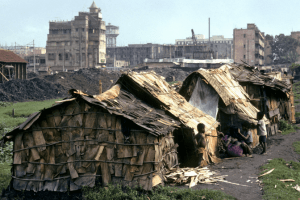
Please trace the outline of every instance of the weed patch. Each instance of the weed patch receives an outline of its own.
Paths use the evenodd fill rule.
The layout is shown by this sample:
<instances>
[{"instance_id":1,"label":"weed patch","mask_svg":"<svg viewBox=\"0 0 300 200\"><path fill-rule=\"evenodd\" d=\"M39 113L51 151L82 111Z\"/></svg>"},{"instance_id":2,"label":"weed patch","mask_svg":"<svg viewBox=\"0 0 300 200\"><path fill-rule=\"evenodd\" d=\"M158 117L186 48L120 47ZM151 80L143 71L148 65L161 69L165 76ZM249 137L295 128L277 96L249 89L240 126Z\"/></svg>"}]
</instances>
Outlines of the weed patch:
<instances>
[{"instance_id":1,"label":"weed patch","mask_svg":"<svg viewBox=\"0 0 300 200\"><path fill-rule=\"evenodd\" d=\"M284 120L280 120L280 130L282 131L282 135L287 135L291 133L296 132L296 129L299 129L299 127L295 125L290 124L286 121Z\"/></svg>"},{"instance_id":2,"label":"weed patch","mask_svg":"<svg viewBox=\"0 0 300 200\"><path fill-rule=\"evenodd\" d=\"M202 190L184 189L180 189L172 187L158 187L148 192L142 190L138 188L133 189L129 187L125 187L109 185L106 189L100 186L97 186L93 188L87 188L87 187L83 189L83 194L86 200L98 200L102 199L111 200L121 200L125 199L132 200L147 200L151 199L160 200L167 200L176 199L185 200L208 199L221 200L228 199L226 200L235 199L234 197L228 195L221 191L204 189Z\"/></svg>"},{"instance_id":3,"label":"weed patch","mask_svg":"<svg viewBox=\"0 0 300 200\"><path fill-rule=\"evenodd\" d=\"M6 189L9 184L11 179L11 175L10 171L11 167L9 164L10 163L0 163L0 191L3 191L1 190Z\"/></svg>"},{"instance_id":4,"label":"weed patch","mask_svg":"<svg viewBox=\"0 0 300 200\"><path fill-rule=\"evenodd\" d=\"M300 154L300 141L297 141L293 143L293 146L296 153Z\"/></svg>"},{"instance_id":5,"label":"weed patch","mask_svg":"<svg viewBox=\"0 0 300 200\"><path fill-rule=\"evenodd\" d=\"M273 159L267 164L262 167L263 170L267 170L262 172L263 173L274 168L275 168L273 172L260 178L261 179L263 184L264 194L263 198L266 199L270 200L277 199L298 199L300 195L298 191L293 188L296 184L300 185L300 163L298 162L290 161L292 162L287 162L281 158L277 159ZM279 181L282 179L292 179L296 181L294 182L285 182Z\"/></svg>"}]
</instances>

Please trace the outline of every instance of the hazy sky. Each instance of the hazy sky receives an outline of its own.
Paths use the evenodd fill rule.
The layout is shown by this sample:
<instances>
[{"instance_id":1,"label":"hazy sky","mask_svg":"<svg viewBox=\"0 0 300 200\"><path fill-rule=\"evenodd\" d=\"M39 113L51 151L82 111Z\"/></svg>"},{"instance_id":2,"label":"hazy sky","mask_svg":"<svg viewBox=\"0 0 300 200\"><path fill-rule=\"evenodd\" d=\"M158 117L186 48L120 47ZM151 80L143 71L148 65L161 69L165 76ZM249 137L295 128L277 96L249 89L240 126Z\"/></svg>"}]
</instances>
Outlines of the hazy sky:
<instances>
[{"instance_id":1,"label":"hazy sky","mask_svg":"<svg viewBox=\"0 0 300 200\"><path fill-rule=\"evenodd\" d=\"M175 43L175 39L182 39L191 36L191 29L194 29L195 34L204 34L207 39L208 33L208 19L210 16L211 22L211 35L223 35L227 38L233 38L233 28L246 28L247 23L255 23L261 31L267 34L276 35L281 33L289 35L291 31L300 31L300 19L298 16L300 5L300 0L205 0L108 0L95 0L96 5L101 8L103 19L107 24L110 23L119 27L120 34L117 39L117 46L139 43L150 43L171 44ZM0 0L0 45L11 45L16 43L20 45L25 45L35 40L36 46L45 47L46 43L49 26L49 21L56 20L71 20L81 11L87 12L93 0L25 0Z\"/></svg>"}]
</instances>

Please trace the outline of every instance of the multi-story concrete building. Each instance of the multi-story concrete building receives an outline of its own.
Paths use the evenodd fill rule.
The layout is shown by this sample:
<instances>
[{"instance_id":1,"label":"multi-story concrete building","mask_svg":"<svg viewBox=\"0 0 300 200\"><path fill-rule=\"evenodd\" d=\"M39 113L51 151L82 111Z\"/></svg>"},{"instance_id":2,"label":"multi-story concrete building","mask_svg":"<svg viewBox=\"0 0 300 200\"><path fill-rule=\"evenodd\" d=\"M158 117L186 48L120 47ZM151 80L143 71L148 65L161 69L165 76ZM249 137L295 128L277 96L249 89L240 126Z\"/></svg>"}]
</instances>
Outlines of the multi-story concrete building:
<instances>
[{"instance_id":1,"label":"multi-story concrete building","mask_svg":"<svg viewBox=\"0 0 300 200\"><path fill-rule=\"evenodd\" d=\"M106 31L105 23L102 19L101 9L96 6L95 2L93 2L89 12L79 12L79 14L74 20L70 21L50 22L49 27L49 32L47 40L46 53L46 65L51 67L52 71L62 71L63 69L74 70L84 68L100 67L106 63L106 42L105 29Z\"/></svg>"},{"instance_id":2,"label":"multi-story concrete building","mask_svg":"<svg viewBox=\"0 0 300 200\"><path fill-rule=\"evenodd\" d=\"M195 59L212 59L210 58L217 59L232 59L232 52L233 48L231 43L214 43L208 44L210 43L197 44L196 46L192 45L166 45L147 43L149 44L129 44L128 46L120 47L107 47L107 58L114 58L117 60L124 60L128 62L131 66L135 66L139 64L143 63L146 58L151 59L178 58Z\"/></svg>"},{"instance_id":3,"label":"multi-story concrete building","mask_svg":"<svg viewBox=\"0 0 300 200\"><path fill-rule=\"evenodd\" d=\"M116 47L117 44L116 39L119 34L119 27L117 26L111 25L109 22L108 25L106 27L106 46L109 47Z\"/></svg>"},{"instance_id":4,"label":"multi-story concrete building","mask_svg":"<svg viewBox=\"0 0 300 200\"><path fill-rule=\"evenodd\" d=\"M39 54L37 55L31 55L25 56L24 60L25 59L28 63L27 64L27 71L30 72L34 72L34 68L35 68L35 72L36 72L42 67L46 67L46 54Z\"/></svg>"},{"instance_id":5,"label":"multi-story concrete building","mask_svg":"<svg viewBox=\"0 0 300 200\"><path fill-rule=\"evenodd\" d=\"M260 66L264 65L264 50L265 40L264 33L259 30L255 24L247 24L247 29L234 29L233 34L234 35L233 42L233 48L234 54L233 52L234 60L235 62L240 63L243 61L253 66L256 65L260 65Z\"/></svg>"},{"instance_id":6,"label":"multi-story concrete building","mask_svg":"<svg viewBox=\"0 0 300 200\"><path fill-rule=\"evenodd\" d=\"M197 43L198 44L211 42L209 43L224 43L231 44L233 43L233 39L231 38L224 38L224 36L222 35L217 35L210 37L210 41L208 38L206 40L205 37L203 34L196 34L195 36ZM192 45L193 43L192 37L188 37L185 39L176 39L175 42L176 45Z\"/></svg>"}]
</instances>

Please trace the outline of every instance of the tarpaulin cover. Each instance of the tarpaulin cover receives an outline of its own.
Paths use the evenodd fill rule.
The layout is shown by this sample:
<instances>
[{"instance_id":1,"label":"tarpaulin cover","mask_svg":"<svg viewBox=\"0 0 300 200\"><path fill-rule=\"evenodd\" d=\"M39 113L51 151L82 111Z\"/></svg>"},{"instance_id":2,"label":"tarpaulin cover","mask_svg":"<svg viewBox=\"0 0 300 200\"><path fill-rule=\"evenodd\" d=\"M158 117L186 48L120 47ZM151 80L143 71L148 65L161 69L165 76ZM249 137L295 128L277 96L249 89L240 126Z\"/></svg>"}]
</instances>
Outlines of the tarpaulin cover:
<instances>
[{"instance_id":1,"label":"tarpaulin cover","mask_svg":"<svg viewBox=\"0 0 300 200\"><path fill-rule=\"evenodd\" d=\"M212 87L203 81L202 81L200 77L198 77L198 79L190 99L189 98L189 103L200 110L216 119L218 110L219 95L218 94Z\"/></svg>"}]
</instances>

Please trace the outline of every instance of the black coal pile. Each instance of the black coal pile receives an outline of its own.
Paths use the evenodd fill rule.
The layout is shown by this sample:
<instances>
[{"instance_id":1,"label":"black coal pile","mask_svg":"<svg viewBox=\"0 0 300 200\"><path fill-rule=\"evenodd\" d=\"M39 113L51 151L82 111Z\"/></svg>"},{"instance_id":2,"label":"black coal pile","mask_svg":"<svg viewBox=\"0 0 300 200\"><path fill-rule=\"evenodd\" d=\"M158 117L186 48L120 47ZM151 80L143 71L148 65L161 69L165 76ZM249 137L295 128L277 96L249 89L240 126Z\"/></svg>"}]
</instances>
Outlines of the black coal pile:
<instances>
[{"instance_id":1,"label":"black coal pile","mask_svg":"<svg viewBox=\"0 0 300 200\"><path fill-rule=\"evenodd\" d=\"M102 84L102 90L103 92L109 89L113 82L117 80L121 74L120 72L110 71L106 70L102 70L91 68L87 69L82 69L73 73L61 72L57 74L53 75L48 75L44 76L44 79L51 82L60 84L67 90L71 89L75 89L80 90L88 94L94 95L99 93L99 80L101 80Z\"/></svg>"},{"instance_id":2,"label":"black coal pile","mask_svg":"<svg viewBox=\"0 0 300 200\"><path fill-rule=\"evenodd\" d=\"M194 71L195 71L199 68L182 68L176 67L178 68L169 67L171 68L152 68L146 69L142 68L133 70L138 72L143 71L153 71L157 74L166 78L170 77L174 77L175 81L184 81L187 76Z\"/></svg>"},{"instance_id":3,"label":"black coal pile","mask_svg":"<svg viewBox=\"0 0 300 200\"><path fill-rule=\"evenodd\" d=\"M88 94L99 94L99 79L102 83L102 92L106 91L111 86L113 82L117 80L121 74L120 72L111 71L95 69L83 69L73 73L61 72L57 74L51 75L45 75L37 76L33 74L30 74L31 79L25 80L11 80L0 85L0 101L13 102L36 101L44 100L49 99L54 99L68 96L68 90L73 89L80 90Z\"/></svg>"},{"instance_id":4,"label":"black coal pile","mask_svg":"<svg viewBox=\"0 0 300 200\"><path fill-rule=\"evenodd\" d=\"M50 82L39 78L32 78L34 79L26 80L13 80L0 84L0 101L13 102L35 101L40 100L52 99L66 96L67 94L63 87L59 84Z\"/></svg>"}]
</instances>

